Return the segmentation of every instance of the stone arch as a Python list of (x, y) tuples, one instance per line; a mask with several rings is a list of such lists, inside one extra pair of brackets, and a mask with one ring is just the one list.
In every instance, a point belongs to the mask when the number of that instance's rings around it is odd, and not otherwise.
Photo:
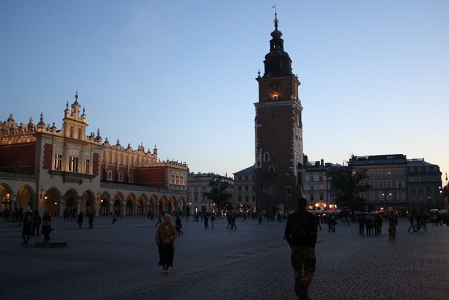
[(149, 199), (148, 202), (148, 210), (150, 214), (150, 216), (153, 216), (157, 214), (158, 212), (158, 208), (157, 206), (158, 200), (157, 196), (153, 194)]
[(44, 194), (43, 199), (43, 208), (44, 212), (46, 212), (51, 215), (58, 215), (60, 210), (62, 209), (60, 201), (61, 203), (62, 196), (60, 190), (53, 186), (48, 189)]
[(24, 211), (31, 210), (36, 207), (34, 207), (33, 199), (35, 194), (33, 190), (30, 186), (26, 185), (23, 185), (19, 190), (16, 196), (15, 201), (15, 206), (19, 209), (23, 209)]
[(167, 208), (166, 206), (168, 201), (167, 200), (165, 196), (163, 196), (159, 198), (158, 205), (157, 210), (158, 208), (158, 214), (163, 214), (167, 213)]
[(80, 207), (80, 211), (82, 211), (86, 216), (91, 213), (94, 213), (95, 216), (95, 206), (96, 198), (94, 193), (90, 190), (86, 190), (82, 195), (81, 198)]
[(99, 198), (100, 200), (99, 216), (103, 215), (107, 215), (111, 213), (112, 202), (112, 198), (108, 191), (103, 191), (105, 192), (100, 193)]
[(6, 183), (2, 183), (1, 185), (0, 183), (0, 198), (2, 202), (1, 209), (1, 211), (11, 210), (12, 209), (11, 205), (13, 204), (11, 203), (14, 198), (14, 194), (12, 188), (8, 185)]
[(80, 208), (80, 202), (81, 198), (76, 190), (72, 188), (72, 189), (67, 190), (63, 197), (62, 202), (62, 206), (63, 210), (68, 212), (70, 214), (75, 214), (75, 217), (81, 211)]
[(135, 211), (134, 207), (135, 207), (136, 198), (133, 192), (126, 197), (125, 204), (125, 214), (128, 215), (133, 215)]
[(137, 202), (137, 215), (143, 215), (147, 213), (148, 213), (148, 210), (145, 208), (149, 207), (145, 204), (149, 201), (148, 200), (145, 194), (142, 194), (138, 197)]
[(173, 214), (175, 212), (176, 206), (176, 198), (173, 196), (171, 196), (169, 200), (167, 202), (167, 207), (166, 205), (167, 211), (168, 213)]
[(112, 200), (113, 210), (114, 211), (116, 212), (118, 216), (121, 216), (123, 212), (122, 209), (125, 199), (123, 194), (120, 192), (119, 192), (115, 194)]
[(181, 197), (179, 198), (177, 204), (177, 208), (178, 208), (180, 212), (185, 213), (186, 213), (186, 200), (183, 196), (179, 196)]

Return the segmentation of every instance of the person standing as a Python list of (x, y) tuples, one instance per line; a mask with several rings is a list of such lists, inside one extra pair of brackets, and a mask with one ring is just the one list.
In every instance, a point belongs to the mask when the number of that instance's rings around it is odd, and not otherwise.
[(89, 228), (93, 228), (93, 220), (95, 213), (96, 212), (91, 213), (93, 212), (89, 212), (88, 215), (89, 224)]
[(320, 217), (318, 215), (315, 215), (316, 222), (317, 226), (317, 229), (318, 227), (321, 232)]
[(39, 236), (39, 230), (42, 220), (37, 209), (36, 211), (35, 209), (33, 217), (33, 222), (32, 235), (35, 236)]
[(204, 215), (203, 221), (204, 219), (204, 228), (209, 228), (209, 222), (208, 224), (209, 220), (209, 216), (206, 212)]
[(50, 239), (49, 234), (50, 236), (51, 230), (51, 219), (50, 215), (46, 212), (45, 212), (42, 219), (43, 223), (42, 228), (42, 233), (44, 236), (44, 242), (48, 242)]
[(80, 212), (77, 219), (77, 223), (79, 224), (79, 228), (83, 227), (82, 226), (83, 221), (84, 217), (83, 212)]
[(116, 224), (114, 223), (117, 222), (117, 213), (114, 211), (112, 215), (112, 224)]
[(159, 224), (163, 223), (162, 222), (162, 213), (159, 213), (158, 216), (158, 220), (156, 224), (155, 225), (156, 228)]
[(173, 266), (173, 262), (175, 247), (175, 239), (177, 236), (176, 228), (172, 223), (172, 216), (166, 213), (164, 220), (160, 225), (156, 231), (155, 241), (158, 246), (159, 254), (159, 264), (163, 269), (162, 273), (169, 273), (169, 267)]
[(315, 247), (317, 239), (317, 227), (315, 217), (310, 213), (306, 211), (307, 204), (307, 200), (303, 197), (298, 200), (299, 209), (290, 215), (287, 221), (285, 232), (285, 238), (291, 248), (291, 263), (294, 270), (295, 278), (295, 293), (299, 300), (308, 299), (308, 290), (313, 279), (316, 265)]
[(23, 220), (23, 226), (22, 235), (23, 241), (22, 245), (28, 245), (29, 238), (31, 234), (32, 228), (32, 222), (31, 213), (27, 211), (24, 215)]
[(361, 213), (358, 217), (359, 231), (359, 235), (364, 235), (365, 219), (364, 215), (362, 214)]
[(211, 218), (212, 229), (213, 227), (214, 229), (214, 225), (216, 220), (215, 213), (212, 213)]
[(409, 225), (408, 232), (410, 232), (410, 229), (413, 229), (413, 232), (416, 232), (414, 221), (414, 217), (413, 214), (411, 214), (408, 216), (410, 227)]
[(243, 218), (241, 222), (243, 222), (247, 223), (247, 216), (245, 212), (243, 215)]
[(182, 228), (182, 224), (181, 219), (178, 214), (177, 216), (176, 214), (175, 223), (176, 230), (178, 234), (178, 235), (183, 234)]

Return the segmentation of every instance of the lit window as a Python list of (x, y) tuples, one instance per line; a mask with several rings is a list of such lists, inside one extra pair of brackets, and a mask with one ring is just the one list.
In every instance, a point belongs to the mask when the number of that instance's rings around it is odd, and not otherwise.
[(84, 173), (89, 174), (90, 172), (90, 160), (88, 159), (84, 159)]
[(78, 172), (78, 157), (70, 156), (69, 161), (69, 171), (72, 172)]
[(55, 154), (54, 163), (54, 170), (62, 170), (62, 154)]

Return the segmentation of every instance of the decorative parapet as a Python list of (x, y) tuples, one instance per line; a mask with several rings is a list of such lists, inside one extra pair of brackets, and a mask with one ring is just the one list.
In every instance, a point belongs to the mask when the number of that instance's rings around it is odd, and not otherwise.
[(91, 180), (96, 177), (96, 176), (92, 174), (78, 173), (64, 171), (54, 170), (49, 170), (50, 175), (51, 173), (51, 177), (52, 179), (54, 175), (58, 176), (62, 176), (63, 180), (64, 183), (68, 182), (82, 184), (84, 179), (88, 179)]
[(184, 194), (188, 193), (184, 190), (166, 189), (139, 185), (120, 183), (106, 182), (102, 181), (101, 183), (100, 181), (100, 188), (103, 189), (110, 189), (127, 190), (131, 190), (145, 192), (153, 192), (171, 194)]
[(136, 165), (138, 167), (169, 167), (187, 170), (188, 169), (188, 165), (187, 164), (183, 162), (173, 161), (174, 160), (170, 161), (166, 160), (168, 161), (150, 162), (141, 162)]
[(5, 172), (0, 172), (0, 179), (6, 179), (22, 181), (37, 181), (38, 179), (39, 178), (35, 175), (24, 174)]

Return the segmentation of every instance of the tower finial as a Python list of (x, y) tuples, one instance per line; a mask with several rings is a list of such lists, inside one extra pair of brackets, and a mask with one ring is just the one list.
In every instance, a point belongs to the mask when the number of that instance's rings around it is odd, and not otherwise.
[(271, 7), (274, 8), (275, 12), (275, 20), (274, 18), (275, 28), (277, 29), (279, 21), (277, 18), (277, 15), (276, 4), (275, 4)]

